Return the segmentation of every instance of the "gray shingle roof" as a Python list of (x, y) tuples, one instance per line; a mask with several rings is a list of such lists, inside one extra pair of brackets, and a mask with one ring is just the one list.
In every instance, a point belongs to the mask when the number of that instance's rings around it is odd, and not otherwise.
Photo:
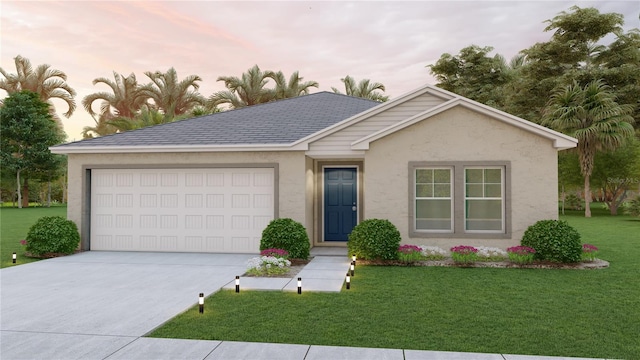
[(133, 146), (192, 145), (234, 145), (289, 144), (380, 104), (370, 100), (326, 92), (312, 94), (189, 119), (142, 129), (64, 144), (56, 147)]

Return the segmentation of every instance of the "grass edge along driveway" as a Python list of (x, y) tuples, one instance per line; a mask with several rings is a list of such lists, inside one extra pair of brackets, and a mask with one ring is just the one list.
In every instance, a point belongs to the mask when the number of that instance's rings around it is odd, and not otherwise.
[(207, 298), (205, 314), (199, 314), (196, 306), (163, 325), (149, 336), (157, 337), (367, 347), (579, 357), (624, 358), (640, 358), (640, 342), (636, 341), (640, 330), (640, 288), (637, 281), (640, 276), (640, 221), (627, 216), (612, 217), (596, 210), (592, 219), (586, 219), (578, 213), (561, 216), (581, 233), (583, 242), (600, 247), (599, 257), (610, 262), (610, 268), (597, 270), (503, 269), (479, 268), (401, 267), (360, 266), (352, 280), (352, 290), (336, 293), (295, 293), (260, 291), (235, 292), (222, 290)]

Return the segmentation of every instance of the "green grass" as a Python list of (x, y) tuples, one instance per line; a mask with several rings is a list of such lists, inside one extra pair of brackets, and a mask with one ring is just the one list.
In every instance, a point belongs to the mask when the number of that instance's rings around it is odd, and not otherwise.
[(195, 306), (154, 331), (150, 336), (181, 338), (411, 349), (611, 358), (640, 358), (640, 342), (636, 341), (640, 330), (640, 236), (640, 221), (626, 216), (612, 217), (594, 208), (594, 217), (586, 220), (579, 211), (562, 216), (581, 233), (583, 242), (600, 247), (599, 257), (611, 262), (610, 268), (597, 270), (564, 270), (359, 266), (352, 280), (352, 290), (335, 293), (294, 293), (259, 291), (220, 291), (207, 298), (203, 316)]
[[(39, 260), (38, 259), (30, 258), (24, 256), (24, 246), (20, 245), (20, 240), (25, 239), (29, 229), (40, 217), (47, 216), (62, 216), (66, 218), (67, 206), (57, 206), (49, 208), (37, 207), (22, 208), (22, 209), (7, 207), (0, 207), (0, 268), (19, 265)], [(17, 252), (17, 260), (16, 264), (12, 264), (12, 253)]]

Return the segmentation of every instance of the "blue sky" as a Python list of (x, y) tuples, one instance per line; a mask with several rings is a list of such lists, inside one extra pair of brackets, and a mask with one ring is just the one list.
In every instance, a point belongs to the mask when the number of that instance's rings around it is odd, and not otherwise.
[[(66, 73), (69, 85), (77, 91), (76, 101), (78, 108), (72, 117), (62, 120), (70, 140), (80, 139), (82, 127), (93, 124), (93, 120), (81, 106), (82, 98), (90, 93), (109, 90), (105, 85), (92, 86), (92, 80), (99, 77), (113, 78), (113, 71), (126, 75), (134, 72), (139, 82), (146, 83), (145, 71), (164, 71), (174, 66), (181, 78), (194, 73), (202, 77), (200, 93), (206, 96), (224, 88), (217, 76), (239, 76), (256, 63), (264, 70), (283, 71), (286, 76), (297, 70), (305, 79), (319, 81), (319, 91), (331, 91), (331, 87), (342, 88), (340, 78), (349, 75), (383, 83), (392, 98), (425, 84), (435, 82), (425, 65), (433, 64), (444, 52), (455, 53), (467, 45), (492, 46), (508, 59), (534, 43), (548, 40), (551, 34), (543, 32), (545, 21), (574, 5), (598, 8), (602, 13), (615, 12), (625, 15), (625, 29), (640, 28), (640, 1), (393, 1), (321, 1), (317, 2), (295, 1), (184, 1), (180, 2), (158, 1), (4, 1), (0, 4), (1, 36), (0, 41), (1, 67), (15, 74), (13, 58), (19, 54), (31, 60), (34, 66), (45, 63)], [(66, 112), (65, 104), (55, 101), (58, 113)]]

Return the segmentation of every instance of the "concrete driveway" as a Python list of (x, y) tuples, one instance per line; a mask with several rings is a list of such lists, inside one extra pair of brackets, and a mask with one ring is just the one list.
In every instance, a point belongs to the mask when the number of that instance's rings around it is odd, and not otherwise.
[(93, 251), (1, 269), (0, 321), (1, 327), (0, 356), (7, 359), (34, 358), (76, 358), (81, 359), (98, 358), (103, 359), (196, 303), (199, 292), (211, 294), (230, 282), (236, 276), (244, 273), (247, 260), (256, 255), (228, 254), (159, 253), (125, 252), (97, 252)]

